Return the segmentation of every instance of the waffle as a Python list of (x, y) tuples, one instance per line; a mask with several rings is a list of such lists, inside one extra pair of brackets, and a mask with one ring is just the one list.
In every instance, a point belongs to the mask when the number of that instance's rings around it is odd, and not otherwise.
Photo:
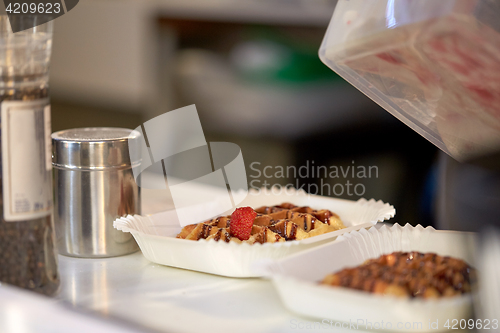
[(216, 241), (234, 242), (241, 243), (243, 242), (252, 244), (257, 243), (273, 243), (305, 239), (311, 237), (345, 228), (343, 223), (337, 214), (325, 209), (320, 210), (316, 210), (306, 206), (301, 207), (288, 203), (284, 203), (276, 206), (265, 206), (255, 209), (257, 215), (253, 223), (251, 236), (247, 241), (242, 241), (235, 237), (230, 236), (230, 228), (231, 216), (218, 217), (201, 223), (185, 226), (176, 237), (189, 240), (212, 239)]
[(355, 268), (348, 268), (334, 274), (327, 275), (321, 283), (326, 285), (346, 287), (378, 294), (384, 294), (409, 298), (430, 298), (449, 297), (471, 292), (471, 280), (475, 273), (463, 260), (440, 256), (433, 253), (405, 252), (394, 252), (394, 253), (370, 260)]

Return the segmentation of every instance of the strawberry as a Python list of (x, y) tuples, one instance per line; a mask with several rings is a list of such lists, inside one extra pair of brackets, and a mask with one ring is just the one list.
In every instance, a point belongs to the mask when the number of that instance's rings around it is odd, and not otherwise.
[(251, 207), (240, 207), (235, 210), (231, 215), (230, 228), (230, 232), (231, 236), (236, 237), (241, 240), (248, 240), (250, 237), (254, 220), (257, 214)]

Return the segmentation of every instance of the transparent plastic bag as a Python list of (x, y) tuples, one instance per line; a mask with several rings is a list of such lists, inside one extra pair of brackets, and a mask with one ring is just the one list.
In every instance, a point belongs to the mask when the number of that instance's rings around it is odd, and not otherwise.
[(454, 158), (461, 161), (499, 152), (500, 148), (500, 19), (500, 0), (339, 0), (320, 50), (320, 57), (324, 63), (392, 114)]

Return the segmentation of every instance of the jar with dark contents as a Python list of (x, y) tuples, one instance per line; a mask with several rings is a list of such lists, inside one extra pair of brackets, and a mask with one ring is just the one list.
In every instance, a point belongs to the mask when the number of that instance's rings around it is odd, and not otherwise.
[(54, 247), (52, 176), (51, 159), (51, 147), (50, 106), (48, 96), (48, 70), (52, 39), (52, 26), (51, 22), (13, 34), (7, 16), (0, 16), (0, 123), (1, 127), (0, 144), (0, 190), (0, 283), (13, 285), (51, 296), (57, 291), (60, 284)]

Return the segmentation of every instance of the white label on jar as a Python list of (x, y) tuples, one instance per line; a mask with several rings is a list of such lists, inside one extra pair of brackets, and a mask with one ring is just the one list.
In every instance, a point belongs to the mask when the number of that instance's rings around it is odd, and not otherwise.
[(51, 127), (51, 109), (50, 105), (46, 105), (44, 108), (44, 128), (46, 149), (45, 150), (45, 165), (47, 170), (51, 171), (52, 169), (52, 150)]
[(5, 101), (1, 103), (1, 130), (3, 201), (4, 221), (16, 221), (29, 220), (50, 215), (52, 207), (52, 179), (51, 166), (48, 162), (47, 156), (51, 154), (50, 141), (50, 120), (46, 114), (50, 115), (50, 106), (47, 110), (49, 99), (32, 101)]

